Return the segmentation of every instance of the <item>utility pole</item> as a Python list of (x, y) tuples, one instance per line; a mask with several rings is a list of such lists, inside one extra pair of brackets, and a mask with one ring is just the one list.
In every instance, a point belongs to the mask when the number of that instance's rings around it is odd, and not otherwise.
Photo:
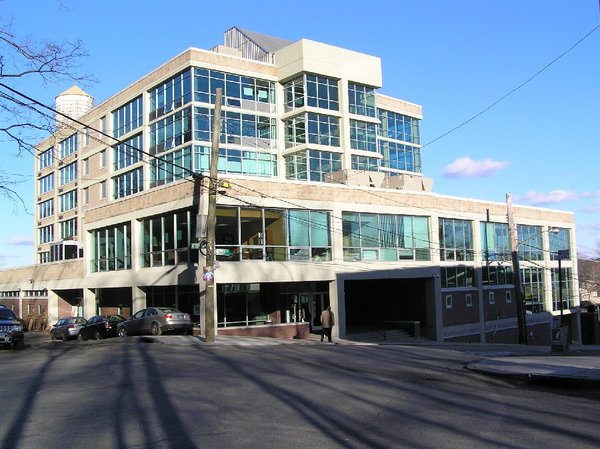
[(210, 163), (210, 176), (208, 186), (208, 212), (206, 226), (206, 266), (204, 271), (205, 289), (204, 317), (205, 341), (211, 343), (215, 341), (216, 335), (215, 305), (216, 301), (216, 295), (214, 277), (215, 249), (216, 209), (216, 200), (218, 184), (218, 158), (220, 135), (222, 88), (216, 88), (214, 118), (212, 130), (212, 143)]
[(511, 193), (506, 193), (508, 225), (509, 227), (509, 242), (512, 259), (513, 269), (513, 282), (515, 293), (515, 299), (517, 316), (518, 330), (518, 343), (528, 345), (527, 333), (526, 312), (523, 300), (518, 250), (518, 245), (516, 225), (513, 218), (512, 203)]

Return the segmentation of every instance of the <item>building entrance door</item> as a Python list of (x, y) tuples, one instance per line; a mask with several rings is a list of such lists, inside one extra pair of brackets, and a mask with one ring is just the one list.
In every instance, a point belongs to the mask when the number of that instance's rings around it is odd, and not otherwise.
[(311, 312), (312, 327), (315, 328), (321, 329), (321, 325), (320, 320), (321, 313), (329, 304), (329, 293), (316, 292), (311, 294), (311, 298), (309, 306), (310, 314)]

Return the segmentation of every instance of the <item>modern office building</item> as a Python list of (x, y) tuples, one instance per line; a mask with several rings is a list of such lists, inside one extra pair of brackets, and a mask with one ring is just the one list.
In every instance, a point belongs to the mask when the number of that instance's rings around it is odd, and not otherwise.
[[(1, 272), (0, 300), (24, 315), (47, 306), (50, 323), (60, 316), (118, 312), (127, 316), (148, 305), (174, 305), (200, 319), (207, 276), (214, 275), (218, 332), (259, 335), (293, 335), (299, 330), (293, 323), (307, 319), (317, 329), (320, 311), (329, 304), (338, 317), (334, 337), (418, 324), (422, 337), (439, 341), (516, 342), (518, 327), (506, 203), (447, 196), (432, 192), (433, 181), (423, 176), (419, 129), (422, 115), (421, 106), (377, 93), (383, 84), (380, 58), (305, 39), (292, 42), (235, 28), (226, 31), (224, 44), (209, 50), (190, 48), (95, 107), (89, 95), (75, 87), (57, 97), (57, 131), (37, 145), (35, 199), (36, 265)], [(577, 292), (575, 254), (575, 233), (574, 216), (567, 212), (514, 205), (512, 211), (517, 228), (521, 278), (530, 343), (549, 343), (551, 316), (559, 316), (577, 332)], [(216, 88), (223, 90), (218, 168), (221, 183), (216, 201), (216, 266), (206, 268), (201, 245), (207, 206), (212, 131)]]

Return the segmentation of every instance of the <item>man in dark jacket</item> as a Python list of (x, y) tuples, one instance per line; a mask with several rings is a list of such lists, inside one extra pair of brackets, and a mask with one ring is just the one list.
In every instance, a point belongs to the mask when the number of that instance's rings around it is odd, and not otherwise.
[(332, 342), (332, 328), (335, 323), (335, 318), (330, 306), (329, 306), (324, 310), (322, 311), (320, 320), (322, 325), (321, 343), (323, 341), (325, 336), (327, 336), (329, 342)]

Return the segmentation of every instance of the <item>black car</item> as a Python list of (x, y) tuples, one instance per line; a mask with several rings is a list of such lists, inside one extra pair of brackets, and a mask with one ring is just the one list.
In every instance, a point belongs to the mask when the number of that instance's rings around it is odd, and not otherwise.
[(4, 306), (0, 306), (0, 345), (11, 347), (15, 349), (24, 349), (24, 339), (23, 328), (20, 321), (11, 309)]
[(85, 324), (80, 328), (76, 338), (80, 341), (83, 341), (89, 339), (93, 339), (97, 340), (105, 338), (116, 337), (118, 324), (126, 320), (122, 315), (102, 315), (100, 316), (94, 316), (87, 320)]
[(193, 325), (189, 314), (185, 313), (173, 308), (165, 307), (150, 307), (137, 312), (129, 319), (119, 324), (118, 329), (118, 336), (123, 337), (130, 335), (143, 334), (160, 335), (163, 333), (176, 333), (192, 335), (193, 331)]

